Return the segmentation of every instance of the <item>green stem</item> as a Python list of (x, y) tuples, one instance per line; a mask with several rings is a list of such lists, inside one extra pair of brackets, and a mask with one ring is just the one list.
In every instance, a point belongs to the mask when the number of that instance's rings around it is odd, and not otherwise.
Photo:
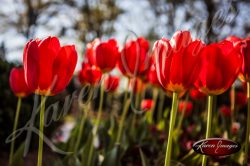
[(78, 134), (77, 139), (74, 150), (74, 152), (77, 152), (80, 142), (82, 138), (82, 135), (84, 127), (87, 117), (87, 112), (85, 115), (84, 113), (84, 109), (82, 112), (81, 123), (80, 121), (80, 126)]
[(153, 122), (153, 120), (155, 109), (158, 96), (158, 89), (154, 88), (153, 91), (153, 106), (151, 112), (148, 113), (150, 113), (150, 117), (149, 122), (151, 125)]
[[(211, 95), (209, 95), (208, 98), (208, 107), (207, 122), (206, 135), (205, 139), (206, 137), (206, 139), (210, 137), (211, 130), (212, 118), (213, 101), (213, 96)], [(207, 164), (207, 156), (205, 155), (203, 155), (202, 160), (202, 166), (206, 166)]]
[(248, 105), (247, 109), (248, 107), (247, 116), (247, 127), (246, 131), (245, 146), (245, 163), (247, 166), (248, 160), (248, 150), (249, 142), (250, 126), (250, 82), (247, 82), (247, 93)]
[(121, 119), (119, 123), (118, 133), (116, 141), (116, 144), (120, 144), (122, 136), (124, 123), (125, 119), (129, 109), (128, 110), (129, 106), (129, 100), (127, 101), (128, 96), (129, 84), (130, 81), (128, 79), (128, 82), (125, 92), (124, 105), (122, 113)]
[(119, 126), (117, 138), (116, 144), (120, 144), (121, 142), (122, 135), (123, 131), (124, 122), (129, 109), (128, 110), (130, 101), (128, 99), (124, 107), (121, 119)]
[[(100, 90), (100, 98), (98, 110), (97, 120), (95, 125), (94, 128), (93, 133), (93, 137), (92, 142), (90, 148), (89, 155), (87, 163), (87, 166), (91, 166), (93, 156), (94, 150), (94, 145), (93, 145), (95, 138), (97, 135), (97, 133), (101, 119), (102, 113), (103, 100), (104, 94), (104, 85), (101, 85)], [(84, 160), (83, 162), (85, 162)]]
[[(137, 120), (137, 113), (133, 112), (132, 117), (132, 126), (133, 126), (131, 130), (132, 135), (135, 131), (136, 124)], [(138, 92), (136, 92), (135, 108), (136, 109), (140, 109), (139, 106), (140, 97), (140, 93)]]
[(160, 96), (159, 103), (159, 108), (157, 112), (158, 112), (157, 115), (157, 120), (159, 123), (163, 115), (163, 111), (164, 101), (164, 97), (165, 97), (163, 92), (162, 91), (161, 89), (159, 92), (160, 93), (159, 98)]
[(22, 100), (20, 96), (18, 99), (18, 101), (16, 110), (15, 121), (14, 119), (13, 133), (13, 137), (12, 137), (13, 139), (11, 143), (11, 147), (9, 161), (9, 165), (13, 164), (12, 163), (14, 151), (15, 139), (15, 132), (17, 128), (18, 124), (19, 114), (20, 114), (21, 102)]
[(181, 115), (176, 128), (178, 132), (179, 135), (181, 133), (179, 132), (181, 128), (182, 124), (185, 114), (186, 111), (189, 98), (189, 97), (188, 93), (186, 96), (184, 106), (182, 111), (181, 109)]
[(167, 147), (165, 161), (165, 166), (170, 166), (171, 155), (172, 147), (173, 130), (174, 128), (176, 116), (177, 109), (178, 97), (178, 93), (174, 92), (173, 91), (172, 107), (170, 119), (169, 130), (168, 138)]
[(231, 92), (230, 90), (231, 94), (230, 98), (231, 106), (231, 111), (232, 109), (231, 116), (231, 125), (233, 121), (234, 123), (234, 119), (235, 105), (235, 85), (233, 84), (231, 88)]
[(39, 142), (38, 155), (38, 159), (37, 166), (42, 166), (42, 162), (43, 148), (43, 136), (44, 124), (44, 120), (45, 104), (45, 96), (41, 96), (41, 104), (40, 117), (40, 121), (39, 136)]

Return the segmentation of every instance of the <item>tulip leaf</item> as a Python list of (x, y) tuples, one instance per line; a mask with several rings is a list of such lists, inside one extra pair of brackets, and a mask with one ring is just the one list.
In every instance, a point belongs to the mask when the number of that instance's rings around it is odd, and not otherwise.
[(77, 156), (73, 154), (74, 155), (71, 155), (67, 156), (64, 162), (66, 162), (66, 165), (70, 165), (79, 166), (81, 165), (81, 163)]
[[(88, 139), (84, 146), (82, 150), (82, 163), (85, 163), (88, 161), (88, 156), (89, 158), (88, 154), (89, 155), (90, 148), (93, 143), (92, 141), (93, 135), (91, 134), (89, 134)], [(81, 164), (83, 165), (85, 164)]]
[(142, 166), (149, 166), (149, 163), (144, 154), (142, 150), (141, 151), (141, 147), (139, 150), (141, 159)]
[(24, 151), (25, 145), (26, 144), (22, 143), (14, 154), (13, 159), (13, 161), (11, 165), (14, 166), (23, 166), (24, 165), (23, 158)]
[(121, 165), (120, 161), (121, 155), (122, 150), (120, 145), (116, 145), (111, 151), (109, 151), (104, 159), (104, 162), (103, 160), (102, 166), (119, 166)]

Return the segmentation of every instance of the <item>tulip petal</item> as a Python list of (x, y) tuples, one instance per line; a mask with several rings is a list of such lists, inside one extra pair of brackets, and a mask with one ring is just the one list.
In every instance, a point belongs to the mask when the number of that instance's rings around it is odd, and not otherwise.
[(113, 39), (110, 40), (106, 42), (103, 42), (96, 47), (96, 63), (99, 68), (105, 72), (107, 72), (111, 70), (115, 67), (119, 54), (118, 47), (116, 45), (116, 41)]
[(53, 73), (52, 74), (53, 64), (55, 59), (57, 55), (60, 48), (60, 44), (58, 39), (55, 37), (49, 37), (45, 39), (41, 41), (41, 42), (39, 45), (39, 56), (40, 67), (39, 86), (39, 90), (47, 90), (51, 88)]
[(58, 54), (53, 65), (53, 81), (54, 83), (52, 89), (52, 94), (56, 94), (60, 92), (65, 89), (66, 85), (67, 86), (71, 79), (76, 66), (77, 60), (77, 53), (75, 49), (75, 46), (65, 46), (61, 48)]
[(153, 54), (155, 61), (155, 67), (157, 75), (157, 77), (161, 85), (166, 88), (166, 84), (169, 83), (170, 67), (170, 66), (172, 59), (172, 48), (168, 40), (164, 38), (163, 38), (160, 40), (155, 42), (153, 50)]
[(180, 84), (178, 85), (182, 84), (183, 72), (183, 63), (182, 58), (184, 51), (184, 49), (182, 49), (177, 52), (173, 53), (172, 59), (170, 67), (170, 71), (172, 71), (168, 74), (170, 74), (170, 80), (172, 84)]
[(30, 91), (25, 81), (24, 70), (23, 68), (13, 68), (10, 73), (9, 81), (11, 89), (16, 96), (20, 97), (24, 97), (30, 94)]
[(242, 72), (244, 76), (247, 81), (250, 81), (250, 64), (249, 66), (250, 62), (250, 36), (249, 38), (243, 41), (243, 59)]
[(185, 47), (192, 41), (191, 35), (189, 31), (177, 31), (173, 36), (170, 41), (172, 47), (175, 52), (176, 50), (176, 52)]
[[(220, 65), (221, 69), (222, 70), (227, 69), (227, 72), (224, 72), (223, 75), (223, 79), (227, 84), (226, 83), (226, 88), (229, 88), (233, 82), (234, 82), (238, 75), (240, 71), (242, 64), (243, 60), (241, 55), (240, 50), (232, 46), (233, 47), (232, 49), (228, 48), (227, 49), (232, 51), (230, 52), (227, 51), (227, 52), (228, 53), (223, 55), (224, 60), (223, 61), (225, 62)], [(224, 49), (223, 47), (222, 49)]]
[(200, 76), (199, 76), (203, 86), (204, 87), (210, 90), (218, 90), (222, 88), (224, 88), (223, 81), (223, 77), (220, 68), (222, 58), (219, 56), (221, 56), (221, 52), (219, 48), (214, 44), (211, 44), (203, 49), (201, 53), (201, 58), (203, 58), (202, 68), (200, 72)]
[(182, 73), (184, 73), (182, 77), (183, 80), (182, 81), (187, 87), (191, 86), (193, 83), (197, 78), (199, 73), (200, 65), (200, 52), (204, 46), (204, 45), (201, 41), (197, 40), (195, 41), (190, 43), (187, 48), (186, 48), (182, 58), (183, 64)]
[(40, 57), (38, 46), (36, 42), (37, 41), (32, 40), (26, 44), (23, 55), (23, 61), (25, 77), (25, 80), (27, 84), (30, 89), (30, 90), (34, 92), (38, 87), (40, 71), (39, 64), (39, 55)]

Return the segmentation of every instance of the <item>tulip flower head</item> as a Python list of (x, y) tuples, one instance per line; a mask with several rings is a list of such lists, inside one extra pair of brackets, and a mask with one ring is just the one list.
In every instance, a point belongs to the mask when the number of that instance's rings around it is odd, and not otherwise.
[(233, 122), (231, 126), (231, 130), (232, 134), (237, 134), (239, 132), (240, 128), (240, 123), (238, 122)]
[(249, 66), (250, 62), (250, 37), (247, 38), (243, 40), (242, 39), (241, 45), (243, 58), (243, 62), (240, 75), (240, 78), (244, 80), (245, 81), (250, 82), (250, 64)]
[(207, 96), (205, 93), (201, 92), (195, 88), (191, 88), (193, 89), (190, 89), (189, 93), (190, 97), (194, 100), (200, 100)]
[(225, 39), (225, 40), (229, 41), (235, 44), (238, 42), (240, 42), (242, 39), (236, 36), (230, 36)]
[(81, 83), (81, 84), (85, 85), (83, 84), (89, 84), (94, 86), (98, 85), (102, 77), (102, 73), (100, 69), (97, 67), (93, 65), (91, 65), (87, 63), (83, 62), (82, 64), (82, 68), (80, 72), (78, 74), (78, 78)]
[(105, 80), (104, 84), (105, 86), (106, 91), (111, 92), (115, 92), (117, 89), (119, 85), (120, 79), (118, 76), (115, 76), (109, 75)]
[(122, 51), (118, 60), (118, 67), (122, 74), (129, 77), (138, 76), (139, 76), (147, 72), (148, 69), (149, 71), (151, 59), (148, 55), (149, 46), (149, 42), (145, 39), (142, 37), (140, 37), (135, 40), (128, 41), (125, 45), (125, 46), (122, 50)]
[(147, 78), (148, 82), (152, 84), (154, 86), (161, 86), (161, 85), (158, 80), (156, 70), (154, 65), (152, 65), (149, 70), (147, 74)]
[(200, 52), (204, 46), (202, 42), (198, 40), (193, 41), (191, 37), (190, 32), (186, 31), (177, 31), (170, 40), (163, 38), (155, 42), (153, 50), (153, 55), (154, 55), (156, 71), (158, 79), (162, 86), (167, 90), (178, 93), (186, 90), (193, 85), (194, 81), (196, 80), (199, 73), (200, 65), (199, 66), (200, 58)]
[(206, 46), (201, 52), (201, 63), (202, 63), (200, 72), (197, 80), (195, 84), (196, 88), (198, 89), (204, 93), (211, 95), (218, 95), (224, 92), (230, 87), (237, 77), (240, 71), (242, 63), (242, 57), (239, 49), (233, 45), (233, 43), (225, 40), (219, 43), (214, 43)]
[(219, 110), (224, 117), (231, 117), (231, 112), (232, 112), (230, 108), (231, 107), (229, 107), (225, 105), (224, 105), (220, 107)]
[(184, 101), (181, 101), (179, 104), (178, 112), (179, 110), (179, 112), (183, 112), (184, 110), (184, 115), (187, 116), (188, 116), (192, 113), (193, 107), (193, 103), (189, 101), (188, 102)]
[(237, 105), (241, 107), (246, 105), (247, 103), (247, 95), (243, 92), (236, 92), (235, 102), (236, 104)]
[(88, 60), (91, 65), (94, 65), (98, 67), (104, 72), (108, 72), (110, 71), (116, 66), (119, 55), (120, 54), (119, 49), (117, 43), (115, 39), (111, 39), (105, 42), (101, 42), (98, 38), (91, 43), (87, 45), (86, 54)]
[(99, 38), (96, 38), (96, 39), (92, 41), (93, 42), (87, 44), (86, 46), (85, 55), (87, 62), (88, 63), (91, 65), (96, 65), (95, 54), (95, 50), (96, 48), (101, 42)]
[(11, 89), (16, 96), (19, 97), (24, 97), (28, 96), (31, 92), (28, 87), (25, 81), (25, 78), (24, 71), (23, 67), (19, 68), (13, 68), (10, 73), (9, 80), (10, 85)]
[(154, 101), (150, 99), (144, 99), (143, 101), (142, 99), (141, 106), (142, 111), (143, 110), (152, 111), (152, 106), (153, 108)]
[(55, 95), (65, 89), (71, 79), (76, 65), (77, 59), (77, 53), (74, 45), (69, 45), (61, 47), (59, 41), (56, 37), (48, 37), (42, 40), (37, 39), (35, 40), (31, 40), (26, 44), (23, 55), (23, 62), (24, 68), (25, 80), (28, 86), (31, 91), (37, 94), (49, 96)]

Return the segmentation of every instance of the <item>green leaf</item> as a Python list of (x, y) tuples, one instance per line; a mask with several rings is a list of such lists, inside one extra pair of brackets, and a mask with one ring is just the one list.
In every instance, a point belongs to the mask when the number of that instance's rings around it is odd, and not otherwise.
[(149, 163), (141, 149), (140, 147), (139, 152), (140, 150), (140, 154), (142, 165), (143, 166), (149, 166)]
[(12, 166), (23, 166), (24, 165), (23, 161), (23, 157), (25, 145), (26, 144), (22, 143), (14, 154), (13, 159)]
[(102, 162), (102, 166), (119, 166), (121, 165), (120, 162), (121, 155), (120, 155), (122, 151), (121, 147), (119, 146), (121, 145), (117, 145), (110, 151), (109, 151), (104, 159), (103, 164)]
[(77, 156), (73, 154), (74, 155), (71, 155), (67, 156), (65, 160), (63, 161), (66, 162), (66, 165), (70, 165), (79, 166), (81, 165), (81, 163)]
[[(85, 163), (88, 161), (89, 154), (90, 148), (93, 142), (92, 141), (93, 135), (91, 134), (89, 134), (88, 139), (82, 150), (82, 163)], [(83, 165), (85, 164), (81, 164)]]

